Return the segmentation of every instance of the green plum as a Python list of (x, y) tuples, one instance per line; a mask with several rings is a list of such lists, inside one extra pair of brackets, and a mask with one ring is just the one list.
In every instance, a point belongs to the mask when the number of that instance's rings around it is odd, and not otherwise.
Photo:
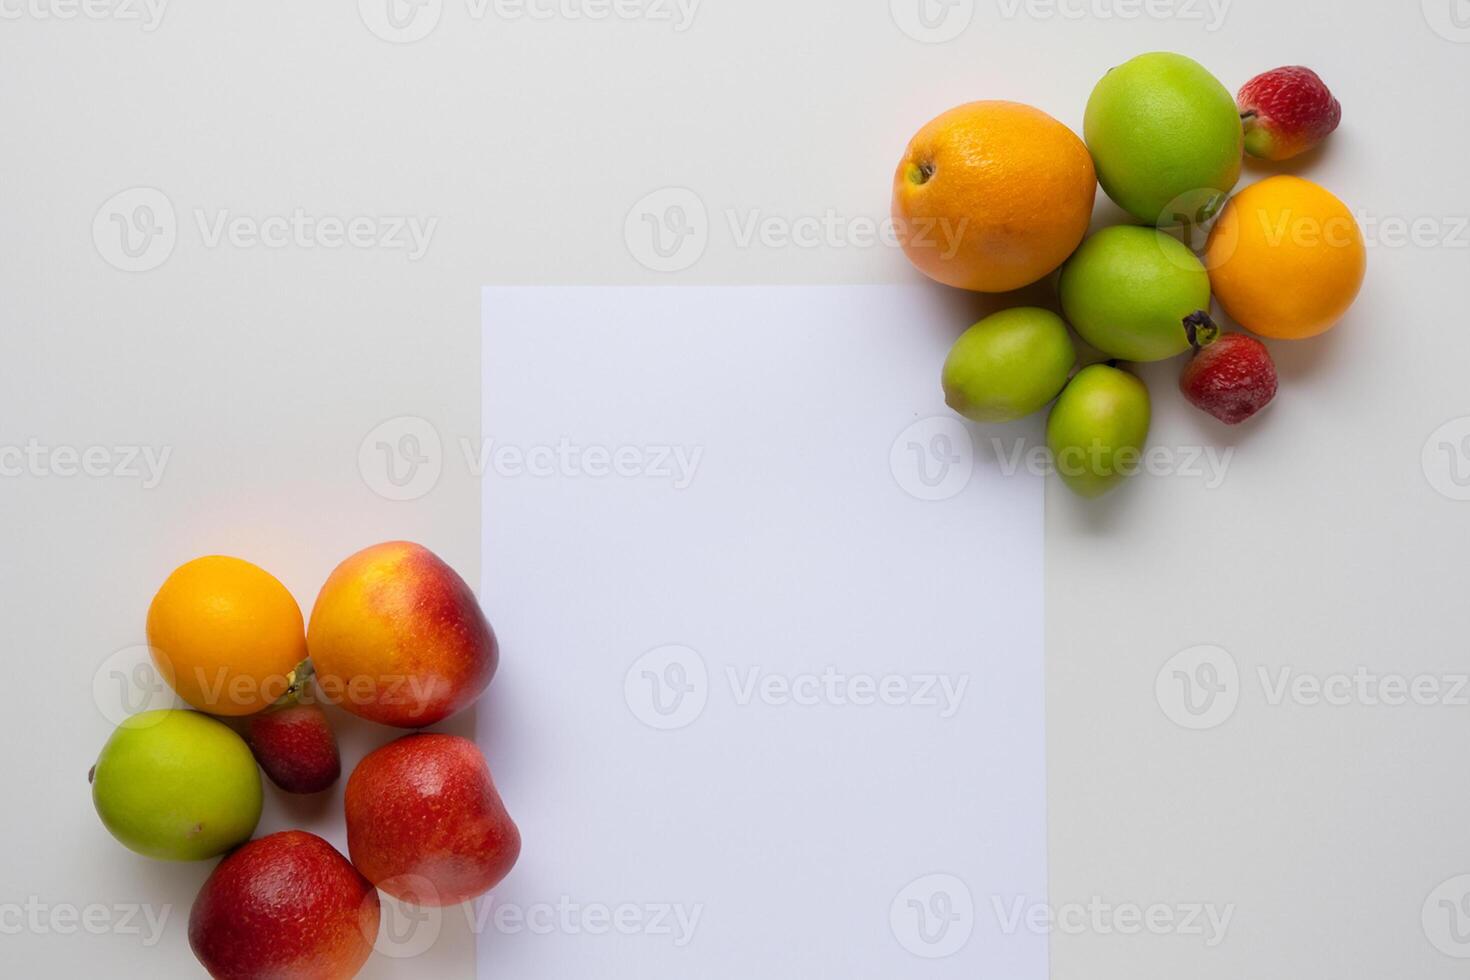
[(1212, 340), (1215, 327), (1208, 317), (1211, 295), (1209, 274), (1201, 261), (1182, 243), (1157, 229), (1134, 226), (1117, 226), (1103, 229), (1084, 242), (1064, 266), (1059, 282), (1060, 301), (1068, 320), (1086, 342), (1114, 357), (1141, 362), (1161, 360), (1186, 352), (1191, 346), (1191, 329), (1204, 328), (1203, 344)]
[(1080, 496), (1091, 498), (1101, 496), (1139, 468), (1151, 418), (1150, 400), (1146, 386), (1136, 377), (1111, 365), (1095, 364), (1080, 370), (1061, 394), (1048, 419), (1046, 436), (1057, 471), (1066, 485)]
[(1113, 201), (1145, 224), (1168, 225), (1205, 221), (1216, 213), (1239, 178), (1243, 155), (1243, 128), (1235, 98), (1215, 77), (1195, 61), (1178, 54), (1160, 52), (1141, 55), (1108, 72), (1093, 90), (1084, 114), (1084, 139), (1092, 154), (1100, 184)]
[(123, 721), (104, 746), (90, 776), (94, 805), (106, 828), (125, 846), (146, 856), (168, 860), (200, 860), (218, 856), (250, 838), (261, 816), (263, 798), (260, 773), (246, 742), (224, 723), (194, 711), (163, 710), (140, 713)]
[(1075, 350), (1065, 323), (1055, 314), (1042, 308), (1024, 307), (1000, 311), (971, 326), (958, 339), (947, 358), (941, 376), (947, 404), (961, 415), (978, 422), (1002, 422), (1017, 419), (1039, 410), (1062, 390), (1076, 361)]

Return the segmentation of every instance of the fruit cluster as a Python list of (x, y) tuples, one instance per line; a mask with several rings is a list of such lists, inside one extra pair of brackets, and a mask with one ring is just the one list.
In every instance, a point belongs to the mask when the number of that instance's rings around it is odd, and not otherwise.
[[(1244, 154), (1275, 162), (1312, 150), (1339, 125), (1341, 108), (1317, 74), (1300, 66), (1276, 69), (1247, 82), (1235, 99), (1204, 67), (1179, 54), (1151, 52), (1113, 69), (1096, 85), (1085, 110), (1083, 139), (1038, 109), (1010, 102), (975, 102), (951, 110), (927, 124), (911, 141), (894, 177), (893, 214), (905, 252), (916, 267), (940, 283), (980, 292), (1008, 292), (1056, 273), (1060, 313), (1022, 306), (988, 316), (963, 333), (945, 361), (942, 378), (947, 403), (964, 417), (983, 422), (1013, 421), (1054, 401), (1046, 438), (1063, 481), (1081, 496), (1100, 496), (1139, 468), (1152, 416), (1148, 388), (1117, 363), (1160, 361), (1193, 351), (1179, 381), (1185, 398), (1228, 425), (1238, 424), (1263, 409), (1276, 395), (1278, 379), (1268, 348), (1254, 336), (1221, 329), (1212, 315), (1212, 298), (1237, 325), (1268, 339), (1300, 339), (1322, 334), (1337, 323), (1357, 297), (1367, 268), (1363, 236), (1351, 210), (1324, 188), (1295, 176), (1275, 175), (1230, 196), (1240, 177)], [(1097, 185), (1137, 223), (1104, 227), (1088, 238)], [(1109, 360), (1081, 367), (1068, 326)], [(1191, 245), (1194, 232), (1209, 231), (1199, 255)]]
[(107, 741), (90, 775), (94, 804), (105, 827), (124, 845), (145, 856), (170, 860), (203, 860), (227, 854), (202, 886), (188, 919), (190, 947), (212, 976), (233, 978), (352, 977), (365, 965), (379, 931), (380, 891), (418, 906), (448, 906), (480, 896), (503, 879), (518, 859), (521, 839), (493, 784), (485, 759), (473, 742), (456, 736), (426, 733), (405, 735), (367, 754), (348, 778), (344, 803), (349, 859), (317, 835), (294, 830), (250, 840), (263, 810), (261, 770), (285, 793), (317, 793), (332, 787), (342, 771), (336, 739), (323, 701), (374, 722), (405, 728), (430, 726), (473, 702), (490, 682), (498, 662), (498, 643), (471, 590), (449, 566), (422, 546), (395, 541), (363, 550), (339, 564), (320, 591), (307, 626), (295, 599), (275, 577), (247, 561), (218, 555), (196, 559), (177, 568), (159, 589), (147, 614), (147, 638), (154, 663), (173, 691), (193, 708), (148, 711), (128, 717)]

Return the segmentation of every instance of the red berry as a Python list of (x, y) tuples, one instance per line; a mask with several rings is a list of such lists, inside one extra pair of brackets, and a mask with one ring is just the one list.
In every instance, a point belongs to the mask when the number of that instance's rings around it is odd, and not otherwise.
[(1180, 390), (1190, 402), (1228, 425), (1238, 424), (1264, 408), (1275, 396), (1278, 385), (1276, 369), (1267, 349), (1259, 340), (1240, 333), (1221, 335), (1213, 344), (1198, 350), (1184, 368), (1180, 381)]
[(285, 706), (269, 709), (250, 718), (247, 731), (247, 741), (261, 768), (282, 789), (288, 792), (302, 794), (319, 792), (331, 786), (340, 775), (340, 757), (334, 733), (322, 708), (315, 704), (291, 703)]
[(1275, 161), (1284, 160), (1310, 150), (1336, 129), (1341, 120), (1341, 106), (1318, 75), (1306, 67), (1290, 66), (1275, 69), (1257, 76), (1240, 88), (1237, 100), (1245, 128), (1245, 148), (1252, 156)]

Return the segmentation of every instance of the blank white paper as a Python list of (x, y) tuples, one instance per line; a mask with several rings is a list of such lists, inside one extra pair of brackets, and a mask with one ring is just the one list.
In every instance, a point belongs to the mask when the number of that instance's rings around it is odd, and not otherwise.
[[(483, 293), (483, 437), (459, 447), (483, 477), (483, 602), (502, 643), (501, 669), (478, 713), (478, 736), (525, 842), (510, 878), (474, 907), (480, 976), (489, 980), (800, 978), (1045, 978), (1048, 939), (1032, 913), (1046, 902), (1042, 607), (1042, 476), (1001, 466), (984, 430), (961, 424), (943, 404), (938, 378), (945, 351), (968, 321), (945, 290), (920, 287), (488, 288)], [(1039, 429), (1021, 426), (1006, 437), (1036, 439)]]

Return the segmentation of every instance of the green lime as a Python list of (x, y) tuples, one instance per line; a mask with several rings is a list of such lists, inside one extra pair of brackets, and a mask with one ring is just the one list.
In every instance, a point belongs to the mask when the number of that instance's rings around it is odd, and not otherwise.
[(1157, 229), (1134, 226), (1117, 226), (1103, 229), (1084, 242), (1064, 267), (1058, 284), (1061, 303), (1067, 319), (1086, 342), (1113, 357), (1142, 362), (1161, 360), (1183, 353), (1191, 348), (1186, 321), (1202, 322), (1209, 312), (1211, 293), (1209, 275), (1203, 264), (1185, 245)]
[(1217, 211), (1239, 178), (1243, 154), (1243, 128), (1235, 98), (1213, 75), (1195, 61), (1178, 54), (1160, 52), (1141, 55), (1110, 71), (1099, 81), (1088, 102), (1084, 118), (1085, 141), (1093, 157), (1100, 184), (1113, 201), (1145, 224), (1165, 226), (1205, 221)]
[(214, 857), (249, 839), (259, 821), (262, 807), (262, 784), (256, 762), (244, 740), (225, 724), (200, 713), (181, 710), (157, 710), (134, 715), (123, 722), (105, 744), (91, 774), (93, 802), (106, 828), (125, 846), (145, 856), (169, 860), (199, 860)]
[(1057, 400), (1047, 423), (1047, 441), (1058, 473), (1069, 488), (1083, 497), (1100, 497), (1140, 468), (1151, 417), (1150, 400), (1146, 386), (1135, 376), (1106, 364), (1093, 364), (1078, 372)]
[(1017, 419), (1040, 409), (1061, 391), (1076, 361), (1075, 349), (1063, 320), (1046, 309), (1023, 307), (1001, 311), (979, 321), (960, 336), (943, 366), (942, 381), (947, 404), (957, 412), (973, 420), (983, 422), (1002, 422)]

